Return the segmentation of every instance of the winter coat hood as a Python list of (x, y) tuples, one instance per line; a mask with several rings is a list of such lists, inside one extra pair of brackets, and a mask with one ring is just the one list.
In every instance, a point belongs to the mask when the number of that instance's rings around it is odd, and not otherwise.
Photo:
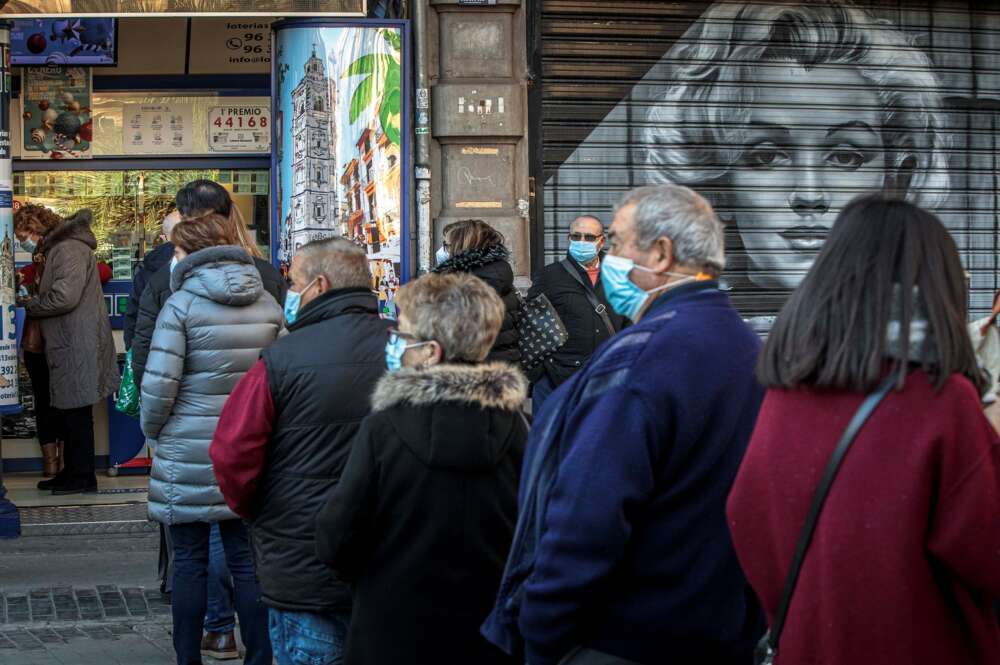
[[(441, 468), (472, 469), (492, 468), (504, 458), (512, 442), (515, 424), (509, 414), (520, 408), (527, 395), (527, 381), (517, 367), (506, 363), (498, 362), (475, 365), (445, 364), (422, 370), (405, 368), (395, 373), (386, 375), (379, 381), (372, 399), (373, 413), (401, 409), (400, 417), (395, 425), (400, 440), (427, 466)], [(468, 445), (468, 441), (481, 441), (482, 445)]]
[(76, 240), (85, 244), (93, 251), (97, 249), (97, 241), (91, 227), (93, 217), (90, 210), (85, 209), (79, 211), (57, 226), (42, 238), (38, 252), (45, 254), (58, 244), (67, 240)]
[(252, 257), (243, 249), (237, 246), (219, 246), (204, 249), (191, 254), (177, 264), (171, 275), (171, 288), (173, 292), (183, 290), (223, 305), (232, 306), (246, 306), (256, 302), (264, 291), (260, 274), (254, 264)]

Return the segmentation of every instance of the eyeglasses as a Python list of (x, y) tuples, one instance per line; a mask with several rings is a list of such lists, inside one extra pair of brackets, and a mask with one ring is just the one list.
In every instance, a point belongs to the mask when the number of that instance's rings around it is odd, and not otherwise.
[(389, 328), (387, 331), (387, 338), (389, 343), (396, 344), (401, 339), (407, 342), (415, 342), (420, 340), (417, 337), (409, 333), (402, 332), (394, 328)]
[(594, 242), (599, 240), (603, 238), (603, 234), (587, 234), (574, 232), (569, 234), (570, 240), (575, 241), (579, 241)]

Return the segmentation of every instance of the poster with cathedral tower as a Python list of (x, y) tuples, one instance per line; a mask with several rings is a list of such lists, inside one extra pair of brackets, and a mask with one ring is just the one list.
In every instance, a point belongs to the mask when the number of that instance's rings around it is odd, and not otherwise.
[(407, 180), (402, 171), (408, 149), (404, 127), (409, 96), (405, 85), (406, 57), (404, 24), (396, 23), (327, 23), (299, 19), (275, 25), (274, 91), (274, 145), (272, 171), (274, 182), (275, 261), (286, 270), (295, 251), (310, 241), (336, 236), (347, 238), (364, 248), (369, 258), (373, 290), (377, 291), (386, 313), (391, 313), (394, 293), (407, 272)]

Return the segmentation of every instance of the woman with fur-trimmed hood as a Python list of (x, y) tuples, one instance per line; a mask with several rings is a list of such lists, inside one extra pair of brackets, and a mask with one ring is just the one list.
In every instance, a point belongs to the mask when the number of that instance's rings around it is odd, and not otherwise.
[(398, 330), (390, 330), (385, 354), (390, 372), (378, 383), (372, 400), (373, 413), (363, 421), (340, 481), (317, 520), (317, 551), (342, 580), (355, 582), (354, 604), (346, 649), (345, 664), (404, 663), (411, 665), (500, 665), (514, 662), (480, 636), (479, 627), (491, 608), (511, 541), (516, 520), (518, 481), (527, 433), (526, 422), (519, 410), (526, 397), (527, 383), (519, 368), (506, 362), (484, 362), (501, 326), (505, 311), (499, 297), (481, 280), (465, 274), (430, 274), (401, 288), (395, 300), (400, 311)]
[(504, 243), (503, 235), (482, 220), (468, 219), (450, 224), (443, 229), (444, 243), (443, 249), (449, 257), (437, 266), (433, 272), (445, 274), (456, 273), (470, 273), (481, 279), (494, 289), (502, 300), (504, 307), (503, 323), (486, 360), (518, 363), (521, 358), (517, 325), (519, 321), (519, 301), (514, 284), (514, 274), (509, 259), (510, 254)]

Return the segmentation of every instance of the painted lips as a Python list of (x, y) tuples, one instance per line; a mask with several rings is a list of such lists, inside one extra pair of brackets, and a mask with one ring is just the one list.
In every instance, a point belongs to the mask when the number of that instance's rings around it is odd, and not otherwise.
[(785, 239), (793, 250), (802, 251), (814, 252), (820, 249), (827, 238), (829, 234), (829, 228), (822, 226), (797, 226), (786, 230), (780, 233), (781, 237)]

